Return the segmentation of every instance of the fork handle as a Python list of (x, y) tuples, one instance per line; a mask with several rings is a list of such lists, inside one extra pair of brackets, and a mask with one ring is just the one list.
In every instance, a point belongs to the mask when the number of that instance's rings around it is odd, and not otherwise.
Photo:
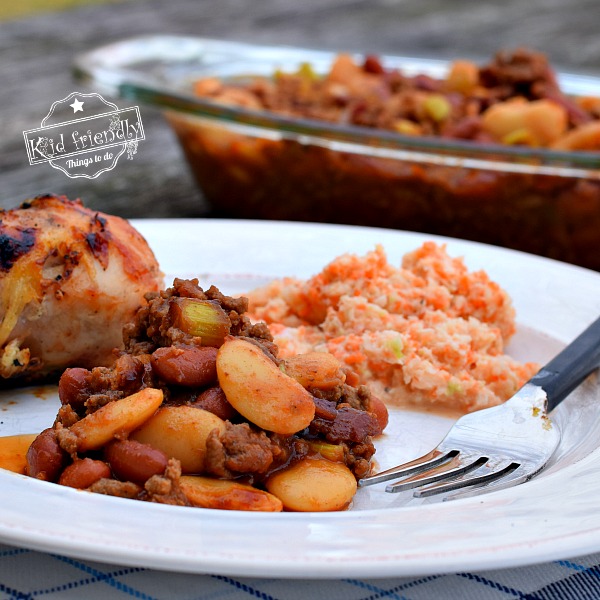
[(532, 378), (529, 383), (540, 386), (546, 393), (548, 403), (547, 407), (548, 413), (555, 408), (592, 372), (600, 366), (600, 316), (574, 340), (536, 374)]

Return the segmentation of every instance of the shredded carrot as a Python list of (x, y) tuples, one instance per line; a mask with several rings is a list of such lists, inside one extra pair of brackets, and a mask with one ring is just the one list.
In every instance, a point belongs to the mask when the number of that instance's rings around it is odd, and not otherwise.
[(400, 267), (391, 266), (381, 245), (362, 257), (350, 254), (340, 256), (324, 267), (321, 272), (306, 280), (286, 278), (249, 293), (250, 309), (256, 319), (268, 323), (283, 356), (313, 350), (331, 352), (384, 400), (412, 406), (438, 405), (464, 412), (475, 410), (503, 402), (519, 388), (538, 368), (534, 363), (521, 364), (504, 353), (505, 344), (515, 331), (515, 312), (509, 295), (483, 271), (469, 272), (462, 259), (448, 256), (445, 245), (428, 242), (404, 256)]

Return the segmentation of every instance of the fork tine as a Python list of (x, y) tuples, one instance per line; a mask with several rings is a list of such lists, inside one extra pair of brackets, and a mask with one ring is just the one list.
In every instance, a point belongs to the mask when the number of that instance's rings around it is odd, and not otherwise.
[(458, 450), (452, 450), (443, 453), (436, 449), (423, 456), (414, 460), (391, 468), (376, 474), (362, 478), (358, 482), (358, 487), (363, 487), (387, 481), (391, 479), (403, 478), (425, 472), (443, 465), (449, 462), (458, 455)]
[[(505, 461), (500, 465), (489, 472), (482, 475), (469, 476), (446, 483), (443, 482), (424, 486), (414, 492), (414, 496), (418, 498), (423, 498), (446, 493), (467, 488), (486, 486), (491, 483), (505, 477), (514, 472), (522, 465), (516, 462)], [(516, 478), (515, 483), (519, 480)]]
[(479, 456), (467, 462), (461, 461), (458, 467), (443, 471), (433, 472), (433, 473), (427, 476), (427, 472), (419, 476), (413, 477), (386, 486), (385, 492), (395, 493), (403, 491), (449, 479), (453, 479), (470, 472), (484, 465), (489, 459), (484, 456)]

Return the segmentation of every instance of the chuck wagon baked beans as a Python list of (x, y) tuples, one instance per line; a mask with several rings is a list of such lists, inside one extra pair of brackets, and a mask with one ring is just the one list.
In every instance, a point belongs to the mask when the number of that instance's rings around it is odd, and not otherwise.
[(198, 80), (194, 86), (195, 94), (223, 103), (276, 112), (287, 115), (389, 130), (412, 136), (431, 136), (537, 147), (551, 147), (564, 150), (600, 150), (600, 98), (592, 97), (570, 98), (560, 90), (555, 73), (543, 54), (522, 48), (517, 50), (499, 52), (490, 63), (480, 66), (468, 60), (455, 60), (444, 78), (436, 78), (424, 74), (408, 75), (397, 69), (385, 67), (377, 56), (366, 56), (361, 63), (347, 54), (338, 54), (327, 74), (320, 76), (307, 63), (294, 73), (276, 72), (273, 77), (247, 76), (238, 80), (212, 77)]
[[(395, 228), (468, 239), (529, 252), (600, 270), (600, 98), (589, 96), (572, 96), (562, 90), (557, 76), (545, 55), (526, 49), (500, 51), (485, 65), (457, 59), (442, 77), (386, 65), (385, 59), (369, 56), (359, 59), (341, 53), (326, 73), (316, 73), (308, 63), (293, 72), (274, 71), (270, 77), (245, 72), (222, 78), (202, 78), (194, 84), (197, 97), (245, 111), (261, 111), (263, 117), (283, 119), (304, 135), (280, 135), (280, 122), (250, 132), (224, 120), (201, 119), (172, 110), (167, 114), (205, 198), (221, 216), (335, 223)], [(351, 137), (348, 145), (335, 143), (343, 132)]]
[(204, 292), (195, 280), (176, 280), (170, 289), (148, 295), (147, 303), (124, 329), (125, 350), (111, 367), (66, 369), (59, 382), (60, 408), (53, 426), (40, 433), (27, 448), (26, 471), (31, 477), (97, 493), (169, 504), (221, 509), (276, 511), (325, 511), (347, 509), (357, 489), (357, 480), (370, 472), (374, 437), (380, 434), (388, 423), (385, 405), (357, 383), (355, 375), (329, 354), (314, 352), (285, 359), (278, 358), (278, 350), (265, 323), (252, 323), (245, 315), (247, 299), (226, 297), (213, 287)]

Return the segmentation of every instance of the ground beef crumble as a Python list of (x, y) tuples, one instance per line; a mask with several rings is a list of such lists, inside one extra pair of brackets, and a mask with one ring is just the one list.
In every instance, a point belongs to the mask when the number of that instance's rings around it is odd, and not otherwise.
[(126, 481), (126, 482), (108, 478), (103, 478), (92, 484), (87, 490), (92, 492), (123, 498), (134, 499), (138, 498), (142, 490), (139, 485), (132, 482)]
[(286, 461), (292, 453), (293, 441), (288, 438), (284, 438), (279, 440), (270, 438), (263, 430), (253, 430), (247, 422), (238, 424), (226, 423), (226, 428), (224, 432), (212, 431), (207, 440), (206, 471), (221, 478), (235, 478), (242, 474), (258, 476), (264, 475), (274, 466)]
[(181, 466), (180, 462), (174, 459), (170, 459), (163, 475), (155, 475), (149, 478), (144, 485), (145, 493), (141, 499), (163, 504), (182, 506), (189, 506), (191, 505), (184, 493), (182, 492), (179, 484), (179, 480), (181, 476)]

